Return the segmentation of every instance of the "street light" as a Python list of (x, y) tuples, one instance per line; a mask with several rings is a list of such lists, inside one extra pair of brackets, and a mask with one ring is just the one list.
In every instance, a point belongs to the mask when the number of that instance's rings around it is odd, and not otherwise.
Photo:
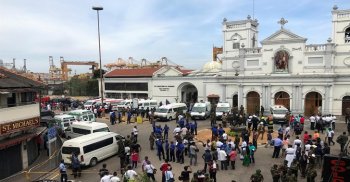
[(103, 106), (103, 85), (102, 81), (103, 77), (102, 70), (101, 53), (100, 37), (100, 33), (99, 16), (99, 11), (103, 10), (103, 7), (100, 7), (96, 6), (98, 7), (93, 6), (92, 9), (92, 10), (96, 10), (97, 14), (98, 31), (98, 38), (99, 52), (99, 56), (100, 72), (100, 86), (101, 102), (101, 106)]

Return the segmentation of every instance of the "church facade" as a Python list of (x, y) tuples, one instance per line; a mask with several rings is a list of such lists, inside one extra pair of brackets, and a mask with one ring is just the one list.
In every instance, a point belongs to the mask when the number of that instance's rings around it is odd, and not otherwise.
[[(282, 27), (270, 36), (260, 41), (262, 47), (258, 47), (258, 22), (248, 16), (246, 20), (230, 21), (224, 19), (222, 23), (223, 35), (223, 52), (220, 56), (221, 60), (208, 63), (202, 69), (184, 74), (181, 70), (169, 67), (164, 67), (155, 71), (148, 77), (136, 77), (124, 78), (110, 72), (105, 75), (105, 83), (134, 82), (142, 82), (147, 83), (147, 97), (161, 101), (169, 100), (171, 102), (194, 102), (207, 99), (207, 95), (218, 95), (223, 102), (229, 102), (233, 106), (244, 106), (247, 113), (255, 113), (260, 106), (267, 108), (271, 105), (283, 105), (290, 109), (292, 113), (310, 115), (315, 113), (343, 115), (346, 107), (350, 107), (350, 10), (339, 10), (334, 6), (332, 13), (332, 35), (325, 37), (325, 43), (308, 45), (307, 39), (294, 33), (286, 28), (287, 20), (282, 18), (279, 22)], [(106, 89), (105, 96), (117, 92), (133, 92), (128, 90), (120, 91)]]

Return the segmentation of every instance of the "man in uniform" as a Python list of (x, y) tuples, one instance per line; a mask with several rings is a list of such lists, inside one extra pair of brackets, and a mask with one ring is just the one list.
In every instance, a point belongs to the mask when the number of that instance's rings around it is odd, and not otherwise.
[(342, 132), (344, 133), (338, 137), (336, 141), (338, 142), (336, 143), (339, 143), (341, 147), (341, 152), (345, 151), (344, 150), (344, 148), (348, 140), (348, 135), (347, 137), (346, 132)]
[(293, 172), (292, 170), (288, 170), (287, 177), (286, 175), (286, 180), (282, 182), (297, 182), (297, 178)]
[(299, 164), (297, 159), (293, 159), (293, 160), (289, 169), (289, 171), (290, 171), (294, 174), (297, 179), (298, 175)]
[(310, 167), (308, 167), (306, 174), (307, 178), (307, 182), (315, 182), (315, 179), (317, 175), (317, 171), (315, 169), (314, 165), (310, 165)]
[(271, 170), (270, 170), (273, 180), (273, 182), (279, 182), (280, 176), (280, 172), (279, 172), (277, 164), (274, 164), (271, 168)]
[(126, 160), (125, 147), (124, 142), (122, 140), (118, 140), (118, 153), (120, 160), (120, 169), (123, 170), (124, 166), (125, 158)]
[(154, 150), (155, 136), (153, 132), (152, 131), (149, 137), (150, 147), (151, 150)]
[(263, 182), (264, 180), (264, 178), (262, 174), (261, 175), (261, 170), (259, 169), (255, 171), (257, 172), (251, 176), (250, 180), (253, 182)]
[(286, 176), (288, 168), (287, 166), (288, 162), (287, 160), (284, 160), (284, 164), (281, 164), (278, 169), (280, 173), (281, 177), (281, 181), (285, 181), (286, 180)]

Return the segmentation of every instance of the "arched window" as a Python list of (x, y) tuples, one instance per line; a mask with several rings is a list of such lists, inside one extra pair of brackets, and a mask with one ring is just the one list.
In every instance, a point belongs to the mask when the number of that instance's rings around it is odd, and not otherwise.
[(348, 27), (345, 31), (345, 43), (350, 43), (350, 27)]
[(238, 36), (237, 32), (236, 34), (232, 36), (233, 45), (233, 49), (239, 49), (240, 47), (240, 42), (241, 38), (239, 34)]

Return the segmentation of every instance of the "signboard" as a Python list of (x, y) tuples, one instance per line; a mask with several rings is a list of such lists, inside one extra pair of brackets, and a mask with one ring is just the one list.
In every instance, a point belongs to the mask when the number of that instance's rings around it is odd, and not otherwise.
[(137, 109), (138, 107), (138, 100), (139, 99), (136, 98), (132, 99), (132, 107), (133, 109)]
[(324, 158), (322, 175), (323, 177), (323, 182), (343, 182), (350, 181), (350, 167), (349, 169), (350, 163), (350, 159), (349, 157), (345, 157), (339, 158), (339, 156), (327, 155), (325, 155)]
[(23, 130), (34, 127), (39, 126), (40, 126), (40, 121), (39, 117), (33, 117), (35, 118), (31, 118), (17, 121), (8, 123), (1, 124), (0, 127), (0, 135), (9, 133), (13, 133), (17, 131)]
[(155, 85), (154, 87), (158, 88), (160, 92), (161, 91), (169, 91), (169, 89), (175, 87), (172, 85)]

